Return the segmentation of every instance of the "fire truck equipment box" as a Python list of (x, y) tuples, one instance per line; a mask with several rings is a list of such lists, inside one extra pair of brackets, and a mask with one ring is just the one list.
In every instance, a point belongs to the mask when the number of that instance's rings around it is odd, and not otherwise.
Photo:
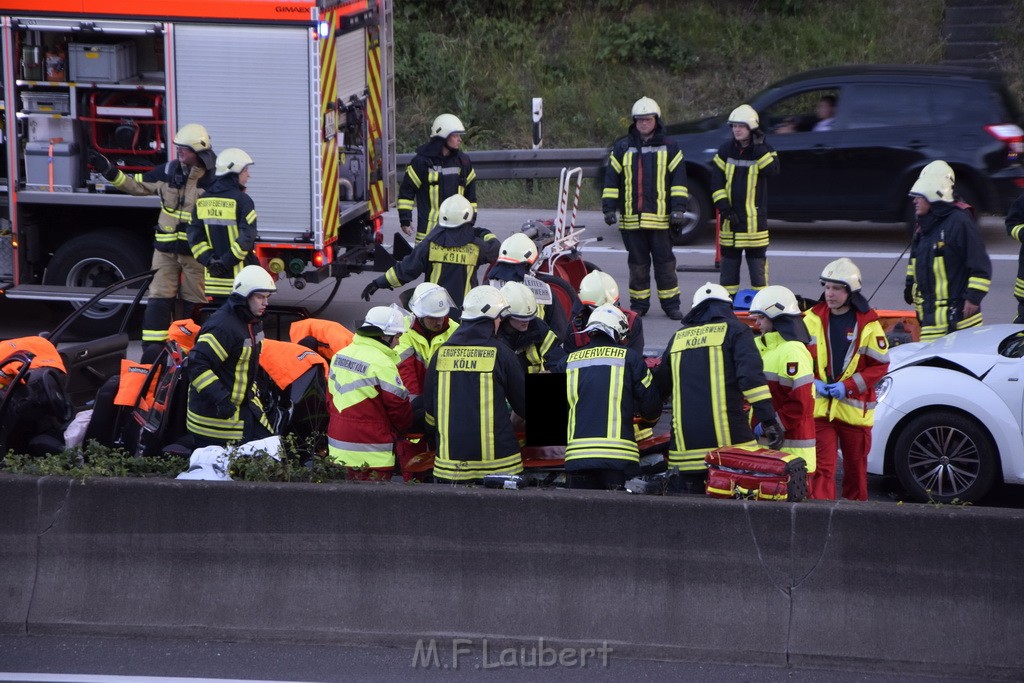
[(57, 114), (66, 115), (70, 113), (70, 97), (69, 93), (42, 92), (22, 92), (21, 95), (24, 111), (28, 113), (34, 113)]
[(54, 191), (72, 191), (81, 185), (81, 158), (78, 143), (38, 141), (26, 143), (26, 183), (28, 189), (49, 190), (51, 186), (51, 146), (52, 148), (52, 186)]
[(113, 44), (96, 44), (68, 43), (68, 53), (70, 68), (70, 80), (74, 82), (119, 82), (135, 76), (137, 72), (136, 47), (132, 41)]

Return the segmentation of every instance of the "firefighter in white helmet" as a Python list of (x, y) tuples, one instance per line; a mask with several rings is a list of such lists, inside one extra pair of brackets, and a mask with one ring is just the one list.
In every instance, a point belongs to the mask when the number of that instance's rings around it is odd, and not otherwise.
[(750, 403), (755, 421), (765, 425), (764, 435), (769, 447), (778, 448), (783, 442), (783, 431), (777, 420), (761, 359), (751, 329), (735, 317), (729, 293), (721, 285), (707, 282), (695, 291), (692, 308), (683, 320), (682, 327), (668, 344), (654, 378), (663, 400), (671, 399), (673, 412), (672, 435), (669, 453), (669, 467), (677, 470), (689, 489), (703, 481), (705, 473), (704, 457), (709, 450), (725, 446), (758, 448), (744, 404)]
[(745, 252), (751, 287), (756, 291), (768, 285), (768, 266), (766, 254), (769, 243), (767, 220), (767, 178), (779, 174), (780, 166), (776, 152), (766, 140), (765, 132), (760, 128), (758, 114), (751, 106), (744, 104), (733, 110), (728, 119), (733, 137), (721, 146), (712, 160), (711, 188), (713, 201), (720, 217), (720, 235), (721, 259), (720, 282), (733, 297), (739, 291), (741, 262)]
[(566, 337), (565, 348), (568, 353), (589, 343), (589, 337), (585, 330), (588, 324), (590, 315), (596, 308), (608, 304), (618, 307), (626, 317), (628, 325), (628, 331), (624, 342), (627, 347), (631, 348), (643, 356), (645, 343), (642, 319), (637, 313), (621, 307), (618, 286), (614, 278), (606, 272), (595, 270), (589, 273), (581, 280), (578, 291), (579, 303), (574, 305), (570, 320), (570, 329)]
[(632, 124), (626, 136), (614, 142), (606, 173), (602, 198), (602, 207), (607, 225), (614, 225), (621, 213), (620, 231), (628, 254), (630, 309), (642, 316), (649, 310), (651, 297), (650, 272), (653, 264), (658, 301), (667, 316), (677, 320), (682, 318), (676, 266), (669, 230), (683, 228), (689, 195), (683, 154), (676, 142), (665, 135), (659, 104), (647, 97), (642, 97), (632, 106)]
[(206, 303), (203, 268), (193, 257), (187, 240), (187, 229), (196, 200), (214, 181), (215, 156), (206, 127), (192, 122), (179, 129), (172, 140), (176, 150), (175, 158), (144, 173), (125, 173), (94, 149), (89, 151), (89, 163), (116, 188), (128, 194), (139, 196), (156, 195), (160, 197), (161, 207), (154, 232), (152, 267), (156, 272), (148, 290), (142, 335), (144, 361), (149, 361), (162, 348), (162, 344), (168, 337), (168, 329), (174, 317), (175, 301), (180, 297), (189, 305)]
[(197, 447), (251, 441), (270, 436), (272, 431), (259, 397), (260, 391), (256, 384), (256, 375), (263, 336), (262, 319), (272, 293), (276, 291), (274, 277), (260, 266), (253, 265), (242, 268), (234, 278), (230, 295), (202, 326), (189, 357), (188, 371), (189, 383), (186, 425)]
[(526, 409), (525, 376), (512, 350), (495, 335), (509, 306), (499, 290), (488, 284), (472, 288), (465, 298), (460, 327), (430, 360), (424, 393), (424, 403), (427, 424), (436, 430), (437, 447), (433, 475), (441, 482), (471, 483), (480, 481), (488, 474), (516, 474), (522, 471), (522, 462), (518, 440), (512, 425), (512, 412), (523, 417)]
[[(479, 266), (493, 262), (497, 256), (499, 245), (497, 238), (488, 230), (474, 227), (475, 208), (467, 198), (458, 193), (449, 197), (442, 203), (438, 218), (439, 229), (432, 231), (427, 238), (418, 244), (409, 255), (369, 283), (362, 292), (362, 298), (367, 301), (380, 288), (392, 289), (403, 285), (426, 273), (427, 281), (438, 284), (447, 290), (455, 306), (460, 307), (468, 291), (477, 284), (477, 270)], [(458, 311), (453, 309), (451, 316), (457, 320)]]
[(981, 302), (991, 286), (991, 263), (970, 207), (957, 204), (954, 195), (955, 178), (952, 169), (943, 161), (937, 160), (924, 167), (910, 191), (917, 217), (917, 226), (910, 249), (904, 296), (906, 303), (915, 305), (920, 322), (922, 341), (934, 340), (948, 333), (982, 324)]
[(215, 170), (216, 180), (196, 203), (188, 230), (188, 238), (193, 257), (206, 268), (206, 293), (215, 297), (224, 297), (230, 294), (232, 280), (245, 266), (258, 263), (254, 250), (257, 233), (257, 216), (253, 200), (246, 190), (253, 163), (252, 157), (240, 148), (227, 148), (217, 155)]
[[(760, 290), (754, 297), (750, 305), (749, 314), (760, 334), (755, 341), (761, 356), (773, 404), (784, 431), (784, 439), (781, 450), (804, 459), (808, 475), (815, 471), (814, 372), (813, 360), (807, 346), (811, 340), (794, 293), (783, 286), (773, 285)], [(754, 437), (763, 437), (765, 425), (758, 423), (754, 426)]]
[(400, 359), (398, 368), (407, 389), (414, 400), (422, 394), (428, 363), (438, 348), (448, 340), (458, 327), (458, 323), (451, 319), (450, 314), (454, 306), (450, 296), (445, 288), (433, 283), (425, 282), (415, 286), (408, 304), (413, 316), (409, 329), (401, 337), (396, 348)]
[(561, 341), (565, 339), (569, 324), (567, 312), (555, 298), (560, 296), (569, 299), (575, 298), (572, 287), (562, 278), (544, 272), (532, 272), (539, 255), (539, 250), (533, 240), (526, 234), (519, 232), (511, 235), (501, 243), (497, 260), (487, 272), (488, 283), (500, 289), (507, 282), (524, 283), (529, 277), (533, 286), (546, 288), (546, 298), (542, 293), (544, 303), (538, 302), (538, 315)]
[(636, 415), (653, 424), (661, 414), (662, 402), (642, 355), (623, 345), (628, 331), (628, 323), (623, 312), (613, 304), (607, 303), (595, 308), (590, 315), (586, 331), (588, 338), (586, 345), (574, 351), (560, 364), (559, 371), (566, 371), (566, 389), (569, 406), (569, 430), (565, 462), (569, 488), (621, 489), (627, 480), (639, 474), (639, 451), (634, 434), (633, 419)]
[(338, 352), (331, 361), (328, 385), (328, 456), (333, 461), (348, 468), (352, 478), (389, 480), (395, 465), (395, 444), (413, 425), (413, 414), (409, 393), (398, 373), (398, 355), (393, 348), (397, 339), (407, 329), (409, 313), (393, 304), (389, 306), (377, 306), (370, 309), (350, 344)]
[(806, 313), (804, 318), (810, 337), (808, 346), (815, 363), (815, 386), (816, 472), (809, 477), (809, 498), (836, 499), (835, 479), (838, 450), (842, 448), (844, 474), (842, 484), (842, 497), (854, 500), (867, 500), (867, 456), (870, 446), (875, 400), (875, 385), (887, 372), (889, 363), (887, 338), (877, 315), (861, 292), (861, 271), (851, 259), (844, 257), (828, 263), (821, 274), (823, 293), (820, 301)]
[(466, 130), (461, 120), (453, 114), (445, 113), (436, 117), (431, 125), (429, 141), (420, 147), (407, 167), (399, 191), (397, 205), (401, 229), (408, 236), (413, 236), (412, 215), (415, 206), (416, 212), (415, 242), (420, 243), (437, 224), (441, 204), (449, 197), (456, 194), (464, 195), (473, 206), (477, 208), (475, 173), (470, 158), (461, 149), (462, 137)]
[(508, 315), (504, 318), (497, 334), (514, 351), (525, 373), (552, 372), (565, 356), (561, 340), (539, 316), (539, 308), (534, 295), (529, 287), (519, 282), (507, 282), (499, 290), (509, 304)]

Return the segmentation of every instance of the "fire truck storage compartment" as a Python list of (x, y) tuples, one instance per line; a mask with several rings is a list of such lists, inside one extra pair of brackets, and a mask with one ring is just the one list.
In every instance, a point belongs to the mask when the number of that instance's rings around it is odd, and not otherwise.
[(21, 92), (23, 108), (25, 112), (34, 113), (59, 114), (66, 115), (70, 113), (70, 95), (66, 92), (29, 92)]
[(80, 117), (87, 125), (88, 136), (91, 146), (103, 154), (116, 156), (120, 169), (134, 171), (146, 171), (165, 160), (165, 143), (162, 132), (167, 120), (163, 118), (163, 96), (159, 93), (131, 91), (100, 91), (89, 93), (88, 104), (88, 114)]
[(62, 191), (73, 191), (81, 185), (81, 156), (77, 142), (58, 142), (38, 141), (26, 143), (25, 150), (26, 178), (27, 189)]
[(137, 73), (136, 44), (130, 41), (111, 44), (68, 43), (68, 56), (70, 68), (70, 79), (74, 82), (119, 82), (134, 77)]

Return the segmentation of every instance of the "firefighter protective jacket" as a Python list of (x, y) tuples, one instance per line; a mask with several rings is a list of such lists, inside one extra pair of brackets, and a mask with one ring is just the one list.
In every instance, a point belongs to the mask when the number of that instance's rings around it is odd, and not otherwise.
[(399, 287), (426, 273), (426, 280), (446, 288), (456, 306), (460, 307), (467, 292), (478, 284), (476, 272), (480, 265), (494, 261), (497, 257), (500, 244), (492, 233), (482, 228), (475, 228), (468, 223), (458, 227), (435, 230), (414, 248), (413, 252), (374, 281), (379, 287), (386, 288)]
[[(239, 184), (237, 174), (229, 173), (217, 179), (196, 202), (188, 229), (188, 240), (192, 254), (207, 269), (205, 289), (209, 296), (228, 296), (231, 292), (234, 278), (244, 266), (259, 264), (253, 252), (257, 234), (257, 216), (252, 199)], [(219, 261), (231, 271), (226, 277), (216, 277), (211, 275), (208, 268), (213, 261)]]
[(1024, 302), (1024, 194), (1022, 194), (1013, 203), (1005, 218), (1005, 225), (1008, 236), (1021, 243), (1018, 259), (1018, 268), (1014, 286), (1014, 295), (1020, 302)]
[(709, 450), (725, 446), (757, 448), (744, 405), (750, 403), (757, 421), (766, 422), (776, 419), (760, 356), (750, 329), (736, 318), (729, 303), (708, 299), (692, 309), (683, 320), (683, 327), (675, 334), (654, 374), (656, 384), (663, 399), (671, 397), (673, 413), (672, 438), (669, 454), (669, 466), (684, 472), (700, 472), (705, 470), (704, 457)]
[[(712, 199), (722, 217), (720, 236), (720, 246), (739, 248), (768, 247), (766, 182), (768, 175), (778, 175), (780, 166), (775, 150), (761, 138), (761, 142), (742, 147), (734, 139), (722, 145), (713, 159), (711, 181)], [(740, 225), (734, 225), (726, 218), (734, 210), (741, 220)]]
[(545, 370), (552, 372), (566, 356), (559, 339), (542, 319), (536, 317), (531, 320), (526, 331), (520, 332), (503, 323), (499, 330), (498, 336), (513, 350), (524, 372), (528, 374), (541, 372)]
[(642, 356), (629, 348), (616, 344), (605, 334), (597, 332), (584, 348), (573, 351), (560, 365), (559, 370), (567, 373), (566, 383), (569, 406), (568, 440), (565, 461), (566, 471), (597, 469), (635, 470), (639, 464), (639, 451), (634, 435), (633, 416), (638, 415), (650, 422), (656, 421), (663, 405)]
[(829, 345), (829, 308), (821, 301), (803, 315), (811, 340), (808, 347), (815, 364), (815, 377), (829, 383), (842, 380), (847, 395), (840, 399), (824, 398), (816, 395), (814, 412), (815, 418), (842, 422), (856, 426), (872, 426), (876, 402), (875, 385), (887, 373), (889, 363), (887, 337), (874, 309), (857, 310), (856, 324), (846, 357), (842, 362), (843, 372), (839, 377), (830, 378), (828, 372), (831, 356)]
[(426, 424), (437, 431), (437, 448), (434, 470), (435, 477), (451, 481), (477, 481), (489, 474), (515, 474), (523, 471), (519, 443), (512, 425), (510, 410), (521, 416), (525, 415), (525, 376), (512, 351), (493, 334), (493, 321), (486, 317), (462, 323), (446, 344), (440, 347), (430, 360), (423, 397)]
[(561, 298), (574, 301), (572, 305), (574, 309), (578, 302), (575, 291), (570, 284), (561, 278), (544, 272), (530, 273), (531, 265), (524, 262), (518, 263), (502, 262), (498, 261), (487, 271), (488, 283), (497, 288), (510, 281), (517, 282), (525, 284), (527, 274), (545, 283), (551, 293), (552, 301), (550, 305), (538, 304), (537, 316), (542, 319), (557, 336), (564, 337), (568, 332), (569, 323), (565, 311), (556, 301)]
[(329, 416), (328, 433), (329, 457), (337, 463), (350, 467), (394, 468), (394, 442), (412, 427), (412, 409), (408, 393), (398, 373), (398, 355), (380, 340), (357, 331), (352, 343), (335, 355), (330, 365), (328, 412)]
[(443, 201), (454, 194), (464, 194), (476, 211), (477, 207), (475, 178), (476, 173), (468, 156), (460, 150), (450, 151), (449, 155), (444, 154), (445, 138), (433, 138), (418, 149), (406, 170), (399, 191), (397, 205), (400, 223), (412, 223), (412, 211), (415, 204), (417, 216), (416, 243), (420, 242), (437, 226), (439, 207)]
[(246, 298), (235, 293), (213, 313), (202, 327), (195, 345), (189, 355), (188, 374), (190, 378), (187, 409), (187, 426), (190, 433), (223, 442), (239, 442), (247, 440), (242, 410), (253, 410), (268, 431), (272, 431), (259, 400), (259, 393), (254, 381), (259, 361), (261, 343), (264, 337), (262, 323), (250, 312)]
[(317, 342), (317, 351), (328, 361), (332, 360), (336, 353), (352, 342), (354, 336), (352, 332), (336, 321), (313, 318), (306, 318), (292, 322), (289, 328), (289, 338), (293, 343), (298, 343), (307, 337), (313, 337)]
[(669, 213), (686, 211), (689, 195), (682, 151), (674, 140), (665, 136), (664, 127), (659, 116), (653, 136), (647, 141), (642, 140), (634, 124), (630, 126), (628, 134), (614, 143), (605, 177), (601, 208), (605, 213), (618, 211), (621, 215), (620, 230), (647, 229), (669, 229)]
[(111, 180), (114, 187), (128, 194), (139, 196), (158, 195), (161, 200), (161, 210), (155, 230), (153, 247), (161, 252), (191, 255), (187, 231), (197, 199), (210, 187), (215, 177), (212, 170), (207, 170), (202, 163), (188, 168), (175, 159), (145, 173), (128, 175), (118, 170)]
[(931, 202), (929, 213), (918, 218), (918, 226), (911, 245), (906, 284), (913, 285), (915, 305), (920, 322), (922, 341), (932, 340), (953, 331), (982, 324), (982, 315), (980, 311), (965, 320), (962, 315), (963, 302), (967, 300), (979, 305), (991, 285), (991, 264), (979, 231), (968, 210), (951, 202)]
[(804, 342), (786, 338), (776, 330), (757, 337), (756, 344), (761, 356), (773, 406), (782, 424), (784, 431), (784, 441), (780, 450), (804, 458), (808, 473), (816, 470), (816, 446), (814, 416), (815, 399), (813, 390), (814, 372), (814, 361)]
[[(588, 344), (590, 340), (589, 334), (581, 331), (587, 326), (592, 308), (576, 301), (573, 305), (569, 327), (564, 346), (565, 350), (569, 353)], [(628, 309), (619, 308), (625, 314), (629, 326), (624, 346), (634, 350), (643, 358), (645, 343), (642, 319), (637, 313)]]
[(401, 336), (395, 350), (399, 357), (398, 369), (406, 388), (414, 399), (422, 394), (429, 362), (438, 348), (448, 341), (459, 325), (448, 318), (442, 330), (436, 333), (429, 332), (416, 317), (411, 328)]

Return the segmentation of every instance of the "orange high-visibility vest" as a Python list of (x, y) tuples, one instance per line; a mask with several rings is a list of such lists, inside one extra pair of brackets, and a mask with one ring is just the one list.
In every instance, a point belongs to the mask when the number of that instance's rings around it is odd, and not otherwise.
[(190, 319), (183, 319), (172, 322), (168, 330), (168, 340), (178, 343), (184, 353), (190, 352), (194, 345), (199, 334), (200, 326)]
[(325, 359), (316, 352), (298, 344), (269, 339), (265, 338), (262, 342), (259, 364), (267, 373), (279, 389), (285, 389), (312, 367), (321, 366), (326, 376), (328, 365)]
[[(0, 362), (16, 352), (24, 351), (36, 354), (30, 363), (30, 368), (55, 368), (66, 374), (66, 369), (60, 356), (53, 344), (48, 340), (39, 336), (32, 336), (0, 341)], [(8, 363), (0, 367), (0, 388), (6, 387), (21, 368), (21, 363)]]
[(319, 344), (318, 352), (329, 362), (337, 352), (351, 343), (354, 334), (338, 322), (322, 319), (308, 318), (295, 321), (291, 324), (289, 334), (291, 341), (296, 343), (305, 337), (311, 336), (318, 340)]

